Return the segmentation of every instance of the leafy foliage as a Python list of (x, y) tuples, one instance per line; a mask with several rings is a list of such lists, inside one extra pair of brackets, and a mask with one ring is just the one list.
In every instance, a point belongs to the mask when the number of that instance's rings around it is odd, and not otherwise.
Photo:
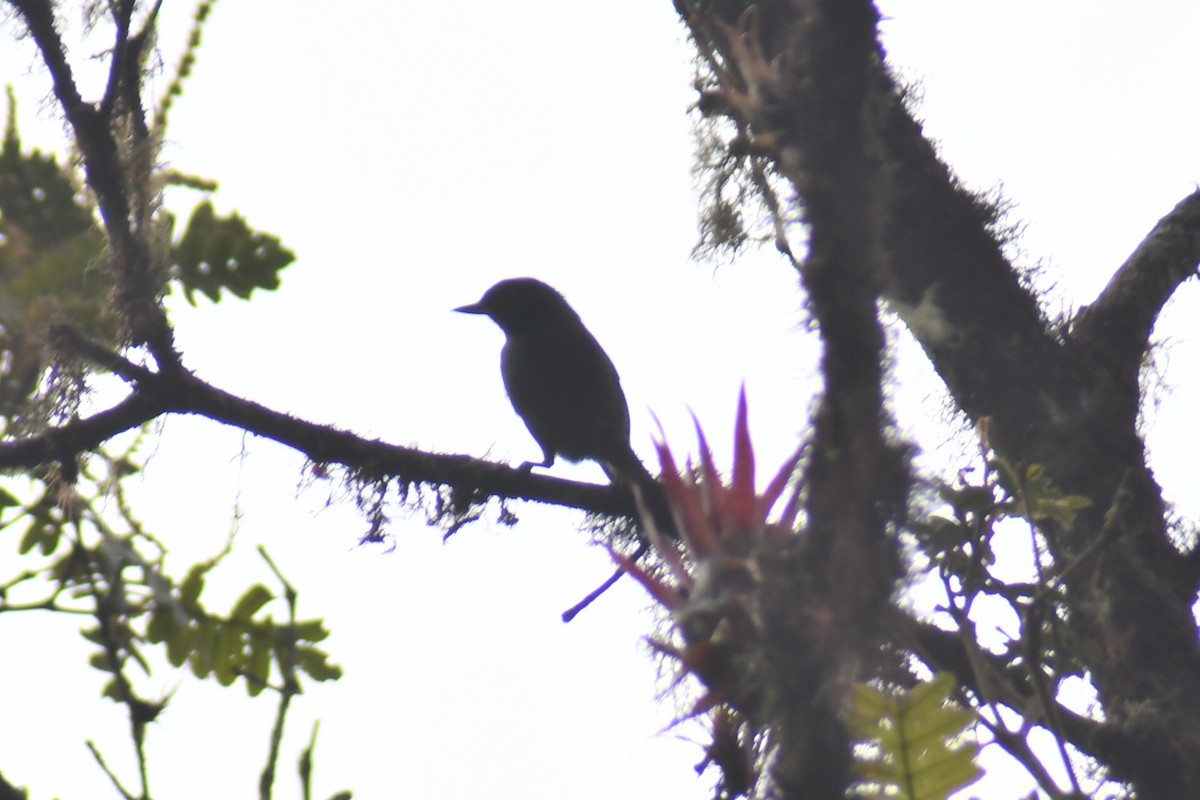
[[(990, 677), (965, 694), (983, 726), (996, 734), (996, 740), (1035, 774), (1045, 771), (1039, 762), (1046, 757), (1021, 746), (1009, 747), (1007, 743), (1020, 742), (1037, 725), (1055, 730), (1062, 724), (1054, 701), (1065, 678), (1088, 680), (1087, 659), (1097, 657), (1097, 643), (1077, 636), (1065, 623), (1068, 618), (1064, 577), (1092, 552), (1081, 552), (1074, 561), (1056, 562), (1050, 553), (1045, 532), (1048, 526), (1070, 527), (1091, 502), (1086, 497), (1063, 493), (1038, 463), (1020, 469), (988, 450), (984, 435), (982, 476), (972, 480), (972, 470), (962, 470), (956, 485), (944, 484), (938, 488), (948, 513), (934, 515), (914, 526), (920, 547), (940, 579), (947, 601), (940, 609), (942, 628), (960, 639), (980, 663), (986, 661)], [(983, 648), (978, 641), (973, 614), (985, 605), (991, 615), (999, 614), (1002, 607), (1017, 625)], [(1014, 708), (1015, 698), (1025, 698), (1022, 711), (1016, 731), (1005, 725), (1003, 708)], [(1064, 748), (1058, 755), (1074, 787), (1080, 786), (1072, 760)], [(1103, 531), (1092, 544), (1093, 549), (1105, 543)], [(1013, 556), (1021, 550), (1028, 552), (1017, 566)]]
[[(260, 582), (247, 587), (227, 614), (208, 608), (201, 600), (209, 576), (229, 552), (232, 544), (216, 557), (192, 566), (181, 580), (175, 580), (166, 569), (166, 552), (159, 540), (131, 515), (119, 483), (95, 479), (85, 468), (77, 492), (43, 486), (30, 503), (22, 503), (12, 492), (0, 490), (0, 531), (25, 526), (16, 550), (22, 555), (45, 557), (45, 562), (0, 584), (0, 612), (38, 609), (89, 613), (96, 620), (83, 634), (100, 648), (91, 658), (92, 666), (114, 674), (104, 694), (122, 703), (133, 696), (133, 679), (124, 672), (131, 661), (148, 675), (152, 664), (142, 651), (148, 646), (160, 645), (167, 661), (176, 668), (186, 664), (197, 678), (213, 678), (226, 687), (242, 677), (251, 697), (272, 686), (273, 673), (294, 684), (297, 672), (317, 681), (337, 680), (342, 672), (317, 645), (329, 635), (320, 619), (276, 621), (270, 612), (278, 598)], [(124, 519), (118, 521), (98, 513), (99, 503), (87, 498), (82, 489), (100, 489), (105, 483), (114, 493)], [(111, 471), (125, 476), (135, 471), (130, 452), (118, 458), (105, 457)], [(288, 599), (294, 603), (294, 590), (287, 586)]]
[[(294, 591), (287, 587), (290, 613), (282, 622), (273, 617), (280, 600), (261, 583), (249, 586), (226, 614), (210, 608), (201, 600), (207, 577), (229, 551), (189, 569), (178, 582), (166, 569), (166, 547), (138, 521), (124, 499), (121, 480), (141, 470), (133, 455), (136, 444), (118, 457), (99, 452), (78, 465), (68, 463), (0, 488), (0, 533), (15, 533), (16, 568), (0, 577), (0, 613), (34, 610), (87, 615), (92, 621), (80, 633), (97, 647), (88, 663), (111, 676), (102, 693), (129, 709), (134, 738), (140, 744), (146, 725), (164, 710), (167, 699), (142, 697), (138, 685), (162, 660), (152, 656), (156, 649), (171, 667), (187, 666), (195, 676), (229, 686), (242, 678), (251, 697), (271, 688), (287, 697), (299, 691), (300, 676), (319, 681), (336, 680), (342, 672), (318, 645), (329, 634), (320, 620), (294, 618)], [(17, 126), (16, 102), (10, 89), (8, 114), (0, 156), (0, 420), (8, 424), (24, 416), (42, 387), (53, 356), (47, 333), (54, 324), (65, 323), (87, 339), (114, 349), (121, 345), (121, 324), (109, 301), (113, 286), (105, 237), (96, 223), (94, 207), (72, 167), (60, 165), (55, 156), (23, 149)], [(198, 289), (217, 302), (222, 287), (245, 299), (253, 288), (278, 288), (277, 271), (295, 258), (272, 236), (254, 231), (239, 216), (217, 217), (207, 200), (198, 206), (181, 238), (170, 250), (179, 265), (172, 275), (188, 295)], [(201, 269), (209, 259), (221, 266), (216, 270)], [(103, 511), (113, 498), (118, 512)]]
[[(149, 61), (158, 6), (142, 10), (142, 31), (135, 33), (133, 2), (87, 11), (114, 24), (117, 36), (105, 100), (63, 109), (76, 136), (77, 163), (22, 147), (12, 88), (0, 154), (0, 429), (11, 436), (77, 417), (89, 382), (79, 352), (66, 352), (67, 339), (134, 367), (124, 356), (131, 342), (157, 357), (175, 355), (160, 295), (178, 282), (190, 303), (196, 290), (218, 303), (222, 288), (243, 299), (255, 289), (278, 289), (278, 272), (295, 258), (275, 237), (252, 229), (237, 213), (222, 217), (203, 199), (174, 243), (175, 217), (161, 207), (161, 188), (169, 183), (212, 192), (216, 183), (157, 167), (157, 147), (164, 139), (168, 111), (190, 75), (213, 0), (201, 1), (186, 50), (150, 127), (145, 122), (140, 69)], [(195, 676), (228, 686), (242, 679), (251, 697), (269, 690), (280, 698), (259, 796), (269, 798), (287, 709), (302, 680), (337, 680), (342, 673), (319, 645), (329, 635), (321, 620), (297, 618), (297, 593), (266, 554), (259, 550), (284, 590), (276, 593), (261, 582), (247, 586), (226, 612), (204, 601), (205, 585), (232, 548), (233, 537), (218, 556), (185, 569), (182, 580), (168, 567), (167, 546), (140, 521), (127, 501), (123, 482), (142, 468), (136, 456), (140, 435), (123, 454), (113, 455), (92, 446), (49, 456), (48, 463), (0, 486), (0, 547), (15, 551), (0, 573), (0, 615), (38, 610), (85, 620), (81, 633), (95, 648), (87, 661), (109, 676), (102, 694), (127, 709), (143, 797), (147, 797), (146, 724), (162, 715), (169, 699), (145, 694), (146, 678), (155, 671), (188, 668)], [(16, 10), (54, 74), (59, 97), (75, 94), (69, 70), (54, 72), (66, 56), (56, 31), (28, 7)], [(91, 741), (87, 746), (120, 795), (133, 798)], [(25, 796), (0, 776), (0, 797)], [(302, 788), (309, 797), (312, 744)]]
[(241, 679), (251, 698), (269, 690), (280, 698), (279, 730), (289, 699), (301, 691), (301, 680), (336, 681), (343, 674), (319, 645), (329, 634), (321, 619), (297, 619), (297, 593), (262, 552), (284, 590), (278, 594), (261, 583), (250, 584), (224, 613), (203, 602), (207, 583), (233, 549), (233, 536), (217, 556), (189, 567), (181, 579), (172, 576), (163, 542), (132, 515), (122, 480), (139, 471), (135, 441), (126, 452), (114, 456), (102, 451), (85, 464), (71, 487), (50, 476), (46, 481), (0, 489), (0, 543), (15, 544), (22, 570), (0, 578), (0, 615), (34, 610), (81, 616), (86, 622), (81, 635), (96, 647), (87, 662), (109, 676), (101, 694), (128, 709), (132, 735), (140, 754), (149, 724), (167, 709), (169, 698), (147, 694), (146, 687), (163, 685), (161, 679), (146, 680), (161, 669), (188, 668), (195, 677), (230, 686)]
[(227, 615), (212, 613), (199, 602), (205, 578), (216, 562), (207, 562), (192, 567), (185, 579), (168, 595), (161, 596), (150, 612), (144, 631), (137, 638), (149, 643), (163, 644), (169, 662), (177, 667), (187, 664), (198, 679), (212, 677), (225, 687), (243, 677), (248, 694), (256, 696), (269, 686), (273, 667), (283, 675), (290, 663), (316, 681), (335, 680), (341, 677), (341, 668), (329, 663), (326, 653), (312, 646), (329, 635), (320, 620), (280, 623), (258, 613), (276, 597), (262, 583), (249, 586)]
[(56, 158), (37, 150), (23, 154), (16, 123), (16, 103), (10, 88), (8, 95), (9, 109), (0, 159), (0, 354), (4, 362), (0, 377), (0, 416), (13, 417), (33, 393), (46, 366), (45, 332), (50, 321), (66, 319), (87, 336), (108, 343), (114, 339), (117, 324), (107, 311), (105, 278), (94, 268), (104, 249), (104, 238), (92, 222), (91, 213), (70, 172), (59, 165)]
[(929, 683), (920, 684), (909, 690), (888, 691), (863, 684), (858, 687), (847, 723), (859, 742), (856, 771), (860, 780), (854, 788), (855, 796), (863, 798), (902, 798), (906, 800), (941, 800), (978, 779), (983, 773), (975, 762), (979, 747), (967, 737), (976, 715), (950, 701), (957, 684), (952, 673), (940, 673)]
[(248, 299), (255, 288), (274, 290), (281, 284), (277, 273), (294, 260), (294, 254), (282, 246), (277, 237), (252, 230), (237, 213), (218, 217), (210, 201), (204, 201), (195, 208), (185, 231), (172, 251), (172, 274), (182, 287), (187, 300), (194, 305), (196, 291), (201, 292), (215, 303), (219, 301), (222, 288), (240, 298)]
[[(51, 324), (65, 322), (92, 340), (114, 347), (120, 344), (120, 325), (109, 304), (112, 278), (106, 266), (106, 241), (95, 221), (94, 210), (73, 169), (60, 165), (55, 157), (36, 150), (24, 153), (17, 126), (15, 100), (10, 89), (7, 120), (0, 160), (0, 418), (19, 414), (36, 390), (48, 364), (47, 331)], [(223, 289), (244, 300), (256, 289), (275, 290), (280, 286), (279, 272), (296, 258), (275, 236), (252, 229), (240, 215), (218, 216), (207, 199), (194, 208), (187, 225), (167, 254), (169, 275), (193, 305), (196, 291), (218, 303)], [(175, 176), (174, 182), (203, 187), (204, 182)]]

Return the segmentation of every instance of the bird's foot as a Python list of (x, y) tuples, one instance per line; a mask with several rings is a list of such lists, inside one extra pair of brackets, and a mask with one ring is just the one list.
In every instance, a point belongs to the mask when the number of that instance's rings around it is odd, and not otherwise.
[(541, 462), (525, 461), (518, 468), (519, 470), (525, 472), (531, 472), (534, 467), (548, 467), (552, 466), (555, 460), (555, 456), (551, 455)]

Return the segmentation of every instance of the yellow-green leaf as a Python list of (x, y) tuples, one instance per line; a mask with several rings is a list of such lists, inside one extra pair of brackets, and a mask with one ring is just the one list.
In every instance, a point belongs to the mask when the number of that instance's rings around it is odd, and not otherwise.
[(273, 599), (272, 593), (261, 584), (255, 584), (248, 589), (236, 603), (231, 614), (231, 619), (241, 621), (248, 621), (268, 602)]
[(858, 687), (853, 708), (845, 720), (852, 733), (864, 747), (856, 762), (856, 796), (867, 798), (902, 798), (906, 800), (943, 800), (976, 780), (983, 773), (975, 762), (979, 747), (966, 736), (974, 721), (974, 713), (953, 703), (949, 696), (956, 686), (953, 674), (941, 673), (929, 682), (906, 691), (878, 689), (868, 685)]

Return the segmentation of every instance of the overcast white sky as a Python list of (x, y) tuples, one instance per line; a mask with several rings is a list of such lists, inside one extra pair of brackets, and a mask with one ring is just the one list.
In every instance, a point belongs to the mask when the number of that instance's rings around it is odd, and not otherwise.
[[(760, 464), (770, 466), (792, 451), (808, 415), (817, 352), (801, 331), (803, 301), (789, 267), (768, 248), (720, 268), (692, 262), (697, 199), (691, 176), (690, 53), (669, 2), (357, 3), (330, 17), (327, 3), (261, 0), (216, 6), (193, 78), (175, 112), (165, 156), (174, 167), (221, 181), (215, 203), (280, 236), (298, 255), (279, 292), (192, 310), (176, 299), (172, 311), (187, 366), (225, 389), (295, 414), (401, 444), (521, 462), (539, 452), (505, 398), (497, 370), (501, 333), (486, 321), (450, 313), (504, 276), (535, 275), (561, 289), (612, 356), (630, 400), (636, 449), (648, 456), (653, 409), (677, 450), (691, 447), (690, 407), (704, 423), (724, 462), (738, 386), (745, 381)], [(300, 593), (302, 615), (324, 617), (335, 633), (325, 644), (347, 675), (337, 684), (313, 687), (294, 704), (276, 797), (298, 797), (293, 765), (316, 717), (322, 720), (315, 784), (320, 798), (347, 787), (358, 797), (705, 798), (709, 782), (691, 773), (701, 749), (661, 730), (674, 716), (641, 640), (651, 625), (643, 594), (627, 581), (569, 626), (558, 615), (612, 571), (607, 556), (577, 531), (577, 514), (523, 506), (515, 529), (481, 521), (442, 544), (440, 532), (397, 513), (394, 552), (354, 546), (365, 523), (333, 485), (302, 489), (301, 460), (269, 443), (250, 441), (202, 420), (168, 419), (141, 488), (140, 512), (178, 555), (177, 570), (220, 549), (240, 507), (240, 553), (226, 565), (236, 582), (271, 581), (252, 544), (264, 542)], [(1086, 303), (1156, 221), (1200, 181), (1199, 5), (1185, 0), (1075, 2), (887, 1), (884, 41), (906, 75), (922, 82), (927, 130), (962, 177), (976, 188), (1001, 184), (1028, 227), (1020, 243), (1029, 265), (1042, 259), (1054, 309)], [(94, 737), (116, 769), (135, 783), (120, 708), (96, 700), (101, 684), (67, 623), (5, 617), (0, 771), (38, 797), (104, 797), (109, 790), (82, 743)], [(163, 673), (147, 685), (180, 690), (151, 736), (152, 787), (157, 797), (249, 796), (257, 786), (274, 706)], [(1160, 328), (1172, 393), (1150, 419), (1156, 474), (1188, 515), (1200, 356), (1194, 335), (1197, 289), (1181, 290)], [(61, 126), (28, 42), (0, 48), (0, 77), (15, 84), (27, 146), (61, 142)], [(938, 388), (920, 359), (904, 352), (898, 372), (897, 412), (935, 463), (958, 451), (936, 419)], [(182, 41), (191, 7), (168, 1), (162, 46), (170, 65)], [(997, 777), (977, 791), (988, 798), (1016, 796), (1029, 786)], [(553, 474), (601, 480), (598, 468), (558, 465)], [(184, 214), (199, 197), (174, 194), (170, 204)]]

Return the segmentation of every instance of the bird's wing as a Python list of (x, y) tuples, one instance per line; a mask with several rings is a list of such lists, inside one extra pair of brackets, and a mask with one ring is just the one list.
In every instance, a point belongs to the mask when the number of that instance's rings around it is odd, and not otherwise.
[(554, 336), (513, 337), (506, 343), (502, 357), (502, 370), (505, 386), (514, 407), (547, 455), (554, 453), (574, 461), (589, 459), (608, 461), (628, 450), (629, 428), (628, 408), (615, 368), (595, 339), (584, 329), (576, 331), (556, 331)]

